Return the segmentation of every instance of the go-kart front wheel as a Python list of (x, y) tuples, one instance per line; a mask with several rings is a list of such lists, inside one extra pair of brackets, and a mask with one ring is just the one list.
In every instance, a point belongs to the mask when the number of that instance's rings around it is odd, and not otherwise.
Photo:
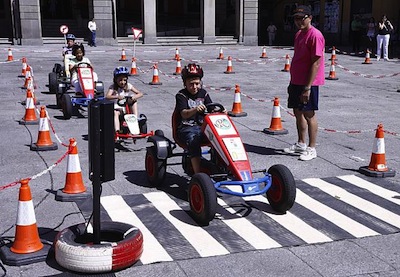
[(296, 193), (296, 186), (294, 178), (292, 174), (289, 169), (285, 166), (280, 164), (276, 164), (269, 168), (268, 173), (271, 174), (272, 180), (272, 184), (266, 194), (268, 200), (272, 208), (277, 212), (284, 213), (290, 209), (293, 205), (295, 201)]
[(207, 174), (203, 173), (194, 174), (190, 181), (188, 192), (188, 200), (190, 204), (191, 211), (194, 219), (199, 225), (204, 226), (208, 225), (210, 221), (214, 218), (216, 212), (217, 202), (217, 196), (215, 188), (212, 180)]
[(148, 180), (150, 184), (154, 187), (160, 187), (162, 184), (165, 178), (166, 172), (166, 160), (162, 160), (157, 157), (156, 149), (153, 145), (153, 147), (147, 147), (145, 159), (145, 168)]
[(70, 95), (66, 93), (64, 93), (61, 98), (62, 111), (63, 113), (64, 119), (70, 119), (72, 115), (73, 111), (73, 106), (72, 104)]

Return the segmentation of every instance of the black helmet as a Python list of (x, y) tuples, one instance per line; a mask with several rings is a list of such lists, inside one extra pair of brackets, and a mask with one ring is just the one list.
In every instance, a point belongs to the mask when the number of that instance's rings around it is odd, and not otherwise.
[(73, 40), (73, 41), (77, 38), (72, 34), (67, 34), (66, 36), (66, 40)]
[(184, 81), (188, 78), (192, 78), (199, 77), (201, 80), (203, 76), (204, 75), (203, 70), (200, 66), (194, 63), (190, 63), (192, 64), (189, 64), (183, 68), (181, 74), (183, 81)]
[(116, 68), (115, 68), (113, 73), (114, 77), (115, 78), (121, 75), (123, 75), (127, 77), (129, 74), (129, 72), (127, 68), (128, 67), (120, 66)]

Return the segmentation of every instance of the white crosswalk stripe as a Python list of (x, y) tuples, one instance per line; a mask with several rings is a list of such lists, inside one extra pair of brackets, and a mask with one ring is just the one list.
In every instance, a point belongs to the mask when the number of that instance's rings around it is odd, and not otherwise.
[(266, 197), (261, 195), (242, 198), (222, 195), (217, 200), (219, 212), (209, 226), (199, 227), (190, 216), (188, 202), (161, 191), (146, 193), (142, 195), (110, 196), (101, 197), (102, 208), (111, 220), (129, 223), (139, 228), (144, 235), (144, 251), (140, 260), (142, 264), (200, 257), (207, 257), (252, 250), (274, 248), (293, 245), (320, 243), (347, 238), (358, 238), (396, 232), (400, 232), (400, 190), (392, 186), (387, 187), (379, 183), (380, 178), (374, 183), (354, 175), (348, 175), (325, 179), (309, 178), (298, 181), (296, 201), (292, 209), (284, 214), (273, 213)]

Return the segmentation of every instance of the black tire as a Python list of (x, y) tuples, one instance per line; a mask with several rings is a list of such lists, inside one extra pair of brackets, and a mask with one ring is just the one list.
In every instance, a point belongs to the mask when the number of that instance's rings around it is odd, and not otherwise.
[(63, 88), (61, 87), (57, 87), (55, 94), (56, 92), (56, 104), (57, 108), (62, 108), (62, 99), (63, 95), (64, 91), (63, 93)]
[(280, 164), (276, 164), (269, 168), (268, 172), (272, 177), (272, 184), (270, 188), (266, 194), (268, 200), (272, 208), (277, 212), (284, 213), (290, 209), (293, 205), (295, 201), (296, 195), (296, 186), (294, 178), (292, 174), (289, 169), (285, 166)]
[(63, 70), (63, 66), (60, 64), (56, 63), (53, 68), (53, 72), (57, 73), (57, 74), (61, 75)]
[(209, 223), (214, 217), (216, 212), (217, 204), (217, 196), (215, 188), (213, 183), (211, 179), (207, 174), (203, 173), (194, 174), (190, 181), (188, 192), (188, 199), (190, 206), (193, 218), (200, 226), (204, 226), (209, 225)]
[(65, 92), (62, 96), (61, 101), (62, 110), (64, 118), (65, 119), (70, 119), (72, 115), (73, 111), (73, 106), (72, 104), (70, 95), (66, 93)]
[(49, 80), (49, 92), (55, 94), (57, 92), (58, 84), (57, 82), (58, 78), (58, 74), (55, 72), (50, 72), (48, 76)]
[(129, 267), (139, 260), (143, 251), (143, 236), (140, 230), (129, 224), (118, 222), (101, 222), (101, 229), (100, 234), (101, 240), (101, 244), (93, 244), (93, 234), (85, 234), (86, 227), (84, 223), (72, 226), (61, 231), (57, 235), (54, 242), (55, 254), (56, 261), (63, 267), (70, 270), (78, 272), (93, 273), (107, 272), (120, 270)]
[(147, 147), (146, 152), (145, 161), (145, 165), (146, 173), (149, 183), (154, 187), (158, 187), (162, 186), (162, 184), (165, 178), (166, 174), (166, 160), (161, 160), (157, 158), (157, 155), (156, 150), (154, 146), (150, 147)]
[(154, 134), (157, 136), (164, 137), (164, 132), (162, 130), (158, 129), (157, 129)]

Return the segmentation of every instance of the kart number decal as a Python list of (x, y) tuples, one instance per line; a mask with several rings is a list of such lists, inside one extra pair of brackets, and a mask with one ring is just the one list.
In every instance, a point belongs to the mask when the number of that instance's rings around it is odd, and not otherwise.
[(91, 72), (90, 68), (80, 68), (80, 71), (81, 77), (86, 78), (92, 78)]
[(247, 156), (243, 145), (241, 140), (239, 137), (236, 137), (232, 138), (223, 138), (223, 141), (233, 161), (242, 161), (247, 160)]
[(93, 88), (94, 90), (93, 83), (92, 79), (86, 79), (82, 80), (84, 85), (84, 89), (87, 90), (93, 90)]
[(235, 135), (237, 134), (233, 126), (230, 121), (227, 117), (226, 115), (211, 115), (210, 118), (213, 125), (214, 125), (219, 136), (228, 135)]

